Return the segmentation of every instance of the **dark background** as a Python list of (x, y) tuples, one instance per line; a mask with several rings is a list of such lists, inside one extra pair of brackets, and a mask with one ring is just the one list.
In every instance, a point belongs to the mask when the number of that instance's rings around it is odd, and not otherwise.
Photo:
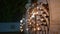
[[(0, 0), (0, 23), (9, 23), (14, 22), (12, 23), (16, 22), (19, 22), (22, 17), (25, 13), (26, 12), (25, 8), (26, 2), (27, 4), (27, 0)], [(24, 34), (24, 32), (0, 32), (0, 34)]]
[(25, 12), (26, 12), (25, 7), (26, 2), (27, 4), (27, 0), (0, 0), (0, 22), (16, 22), (20, 20)]

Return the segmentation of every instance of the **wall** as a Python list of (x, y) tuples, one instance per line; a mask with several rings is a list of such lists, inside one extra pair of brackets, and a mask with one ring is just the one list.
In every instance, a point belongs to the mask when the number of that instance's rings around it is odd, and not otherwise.
[(48, 0), (50, 12), (50, 34), (60, 34), (60, 0)]

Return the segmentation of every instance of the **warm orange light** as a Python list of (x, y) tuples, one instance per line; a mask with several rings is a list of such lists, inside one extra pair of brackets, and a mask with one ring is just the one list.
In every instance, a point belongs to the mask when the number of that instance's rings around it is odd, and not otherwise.
[(35, 31), (36, 31), (36, 28), (32, 29)]
[(35, 24), (38, 26), (40, 24)]
[(31, 21), (29, 24), (31, 25)]
[(43, 16), (46, 16), (46, 14), (43, 14)]
[(37, 29), (38, 30), (40, 30), (39, 26)]
[(37, 12), (32, 13), (35, 15), (39, 13)]
[(43, 19), (42, 17), (41, 21), (45, 20)]

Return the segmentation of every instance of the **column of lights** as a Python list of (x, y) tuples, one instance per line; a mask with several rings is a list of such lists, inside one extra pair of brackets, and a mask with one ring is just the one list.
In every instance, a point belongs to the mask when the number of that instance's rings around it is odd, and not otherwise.
[[(31, 15), (30, 20), (33, 18), (35, 18), (35, 15), (39, 13), (38, 12), (34, 12), (35, 10), (33, 8), (32, 13), (32, 17)], [(38, 27), (37, 28), (33, 27), (33, 29), (32, 27), (33, 31), (40, 30), (40, 28)], [(32, 23), (33, 22), (28, 22), (31, 23)], [(32, 24), (29, 25), (31, 26)], [(38, 25), (37, 23), (37, 27)], [(33, 26), (34, 26), (34, 25), (33, 24)], [(36, 25), (35, 25), (35, 26), (36, 26)]]
[(24, 20), (20, 20), (20, 31), (23, 32), (23, 23), (22, 25), (23, 21)]
[(20, 21), (20, 31), (23, 32), (24, 31), (24, 27), (25, 23), (24, 22), (25, 18), (22, 18)]
[[(41, 30), (41, 27), (39, 27), (43, 25), (45, 27), (47, 24), (48, 23), (50, 22), (48, 22), (49, 20), (47, 19), (50, 19), (46, 16), (50, 16), (49, 15), (46, 9), (44, 9), (46, 8), (42, 6), (43, 2), (40, 6), (39, 8), (38, 6), (33, 8), (34, 9), (30, 9), (33, 11), (29, 12), (31, 11), (28, 11), (29, 18), (28, 16), (29, 19), (27, 19), (28, 23), (27, 21), (27, 25), (29, 25), (26, 30), (30, 31), (29, 30), (29, 28), (32, 32), (32, 30), (37, 31)], [(36, 19), (35, 15), (36, 17), (36, 15), (40, 17), (40, 18), (37, 18), (37, 20), (40, 19), (40, 20), (42, 24), (38, 24), (37, 22), (34, 22), (34, 19)], [(32, 23), (31, 20), (33, 20), (33, 21)], [(35, 23), (35, 25), (32, 24)], [(33, 27), (34, 25), (36, 27)], [(31, 27), (29, 27), (30, 25)], [(47, 34), (46, 32), (45, 34)], [(31, 14), (32, 14), (32, 15), (31, 16)], [(43, 33), (42, 32), (42, 34), (43, 34)], [(49, 24), (48, 24), (48, 25), (49, 25)], [(33, 25), (33, 26), (32, 26), (32, 25)]]

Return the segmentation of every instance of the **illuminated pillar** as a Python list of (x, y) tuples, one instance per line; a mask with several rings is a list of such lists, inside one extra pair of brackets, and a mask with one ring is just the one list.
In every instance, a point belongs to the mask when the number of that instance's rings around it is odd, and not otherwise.
[(26, 19), (25, 17), (26, 21), (26, 25), (25, 23), (26, 27), (26, 28), (25, 31), (26, 29), (26, 34), (49, 34), (49, 28), (50, 22), (49, 24), (50, 18), (49, 11), (48, 2), (46, 0), (44, 1), (39, 0), (42, 2), (40, 2), (33, 0), (32, 3), (25, 4), (27, 5), (25, 6), (27, 10), (26, 13)]

